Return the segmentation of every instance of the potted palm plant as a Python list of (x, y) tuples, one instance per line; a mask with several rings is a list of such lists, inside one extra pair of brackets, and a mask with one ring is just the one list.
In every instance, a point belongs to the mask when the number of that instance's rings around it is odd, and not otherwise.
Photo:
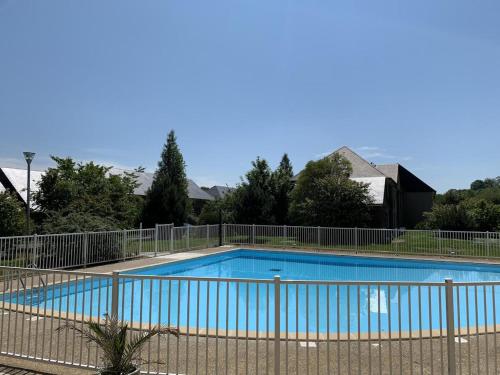
[(102, 360), (103, 366), (97, 373), (101, 375), (135, 375), (140, 373), (139, 366), (145, 363), (140, 354), (141, 348), (153, 337), (157, 335), (170, 334), (179, 337), (179, 331), (174, 328), (158, 326), (141, 333), (131, 333), (128, 338), (130, 329), (127, 324), (122, 322), (114, 315), (110, 316), (106, 314), (104, 324), (96, 321), (87, 321), (83, 329), (73, 322), (69, 322), (57, 329), (69, 329), (74, 331), (86, 340), (88, 344), (95, 343), (102, 351)]

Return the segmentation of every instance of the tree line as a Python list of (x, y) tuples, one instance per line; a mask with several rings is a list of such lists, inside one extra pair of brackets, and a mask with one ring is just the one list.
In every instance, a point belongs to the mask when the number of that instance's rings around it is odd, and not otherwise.
[[(44, 174), (33, 196), (34, 205), (32, 229), (38, 233), (55, 233), (112, 230), (135, 227), (142, 222), (146, 228), (158, 223), (173, 223), (177, 225), (218, 223), (221, 215), (224, 222), (254, 224), (280, 224), (335, 226), (367, 226), (370, 220), (369, 209), (371, 202), (368, 185), (350, 180), (351, 167), (349, 162), (339, 155), (309, 162), (295, 180), (293, 168), (288, 155), (284, 154), (277, 168), (273, 170), (265, 159), (257, 157), (236, 188), (222, 198), (204, 203), (201, 212), (194, 213), (193, 202), (188, 195), (188, 182), (185, 171), (186, 166), (174, 132), (170, 131), (163, 147), (160, 159), (151, 184), (144, 197), (135, 195), (134, 190), (139, 186), (138, 177), (143, 168), (121, 174), (111, 174), (111, 168), (92, 163), (78, 163), (70, 158), (52, 157), (55, 165)], [(9, 193), (0, 193), (0, 236), (23, 234), (25, 226), (24, 209), (18, 199)]]
[(425, 218), (418, 226), (419, 228), (467, 231), (500, 231), (500, 176), (495, 178), (487, 178), (483, 180), (476, 180), (472, 182), (469, 189), (451, 189), (444, 193), (436, 195), (432, 209), (424, 214)]

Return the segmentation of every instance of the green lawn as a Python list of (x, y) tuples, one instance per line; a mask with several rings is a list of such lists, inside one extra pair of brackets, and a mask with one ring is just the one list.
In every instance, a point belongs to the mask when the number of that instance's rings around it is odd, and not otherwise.
[[(286, 237), (260, 236), (255, 236), (255, 244), (264, 246), (279, 247), (313, 248), (323, 250), (344, 250), (362, 252), (378, 252), (376, 253), (388, 252), (396, 254), (416, 254), (437, 255), (454, 256), (491, 257), (500, 257), (500, 239), (475, 238), (465, 239), (452, 239), (436, 236), (431, 233), (417, 232), (406, 232), (394, 238), (381, 238), (374, 240), (368, 239), (364, 239), (362, 235), (358, 239), (358, 245), (356, 246), (352, 238), (351, 243), (335, 241), (323, 235), (319, 244), (316, 237), (310, 241), (303, 241), (291, 236)], [(252, 242), (251, 236), (226, 236), (226, 243), (244, 244), (248, 244)]]

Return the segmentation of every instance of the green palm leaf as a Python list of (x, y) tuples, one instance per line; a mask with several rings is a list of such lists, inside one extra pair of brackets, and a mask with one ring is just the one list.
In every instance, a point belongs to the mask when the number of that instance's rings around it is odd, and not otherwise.
[(130, 333), (130, 337), (128, 340), (129, 332), (129, 328), (127, 324), (122, 322), (115, 316), (110, 316), (106, 314), (104, 324), (97, 321), (87, 321), (84, 327), (79, 326), (74, 322), (68, 322), (57, 329), (57, 331), (69, 329), (74, 331), (83, 338), (89, 345), (93, 343), (97, 345), (102, 351), (102, 360), (104, 367), (102, 374), (113, 374), (118, 375), (130, 373), (135, 370), (137, 366), (145, 363), (140, 354), (141, 348), (153, 337), (159, 335), (165, 335), (169, 334), (178, 337), (180, 332), (177, 329), (169, 327), (154, 327), (150, 330), (140, 333)]

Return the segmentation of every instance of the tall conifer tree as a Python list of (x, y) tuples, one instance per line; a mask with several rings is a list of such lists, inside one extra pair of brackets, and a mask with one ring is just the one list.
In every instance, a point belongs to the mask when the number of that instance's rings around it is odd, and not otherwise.
[(173, 129), (168, 135), (166, 144), (164, 146), (158, 166), (151, 186), (147, 192), (146, 196), (144, 212), (144, 222), (148, 225), (153, 225), (159, 223), (173, 223), (176, 225), (183, 225), (186, 221), (189, 211), (188, 182), (185, 171), (185, 163), (177, 143)]

